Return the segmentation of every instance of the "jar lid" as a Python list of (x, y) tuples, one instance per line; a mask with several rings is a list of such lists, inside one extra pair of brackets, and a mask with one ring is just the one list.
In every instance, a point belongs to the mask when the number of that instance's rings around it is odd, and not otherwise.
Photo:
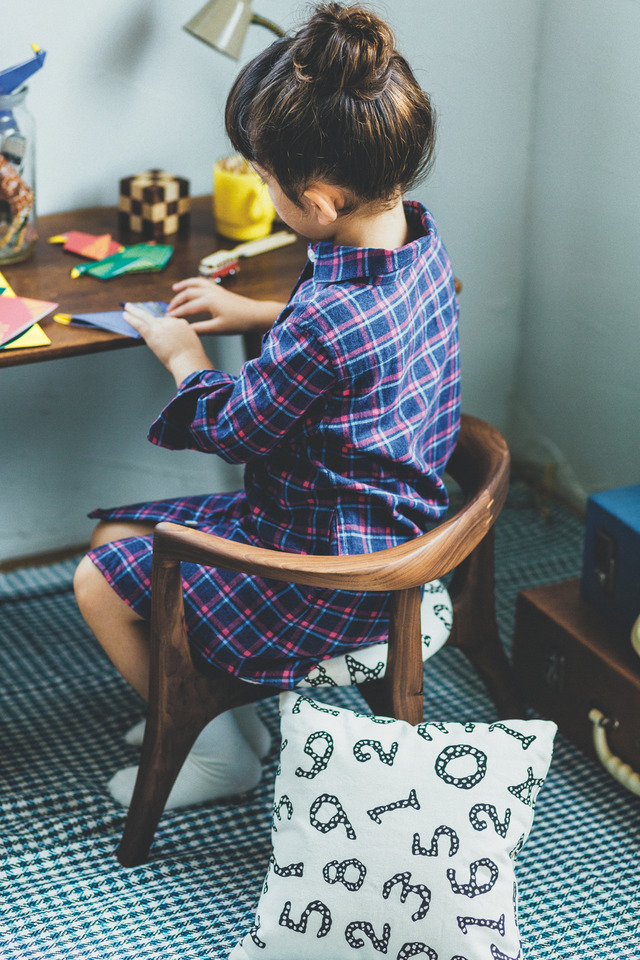
[(28, 86), (24, 85), (17, 90), (7, 94), (0, 94), (0, 110), (10, 110), (20, 105), (24, 100), (28, 91)]

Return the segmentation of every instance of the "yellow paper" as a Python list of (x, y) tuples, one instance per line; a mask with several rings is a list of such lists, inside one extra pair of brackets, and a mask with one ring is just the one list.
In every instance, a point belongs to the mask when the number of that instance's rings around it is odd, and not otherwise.
[(0, 296), (15, 297), (15, 293), (2, 273), (0, 273)]
[[(40, 325), (36, 323), (29, 329), (19, 337), (4, 346), (0, 349), (28, 348), (49, 345), (51, 341), (47, 334), (43, 331)], [(15, 293), (2, 274), (0, 272), (0, 296), (15, 297)]]
[(28, 348), (49, 345), (52, 341), (37, 322), (32, 327), (19, 337), (9, 343), (4, 345), (1, 349)]

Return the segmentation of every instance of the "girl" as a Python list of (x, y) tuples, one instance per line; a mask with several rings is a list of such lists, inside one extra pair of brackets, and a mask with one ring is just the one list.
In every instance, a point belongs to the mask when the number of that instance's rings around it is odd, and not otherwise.
[[(155, 319), (131, 308), (126, 317), (177, 381), (177, 394), (150, 428), (150, 441), (172, 449), (199, 449), (245, 465), (244, 491), (95, 511), (100, 522), (76, 575), (76, 593), (83, 616), (120, 672), (144, 698), (149, 683), (148, 632), (153, 525), (162, 520), (180, 522), (242, 542), (312, 554), (355, 554), (383, 549), (421, 534), (448, 506), (442, 473), (456, 441), (459, 418), (457, 307), (452, 269), (430, 213), (417, 202), (403, 204), (403, 194), (428, 167), (434, 150), (434, 120), (430, 104), (395, 45), (389, 26), (365, 9), (329, 3), (321, 5), (297, 33), (276, 42), (241, 70), (227, 101), (226, 127), (233, 146), (263, 176), (281, 220), (310, 240), (308, 261), (287, 305), (250, 301), (200, 278), (178, 282), (167, 316)], [(183, 564), (186, 622), (194, 652), (217, 667), (253, 681), (292, 687), (322, 659), (387, 639), (387, 597), (299, 587)], [(268, 740), (253, 708), (244, 708), (218, 717), (199, 736), (167, 803), (173, 807), (237, 793), (257, 784)], [(246, 363), (236, 378), (214, 369), (197, 334), (238, 332), (264, 330), (261, 356)], [(128, 804), (137, 772), (134, 766), (115, 775), (109, 787), (119, 801)], [(189, 325), (185, 317), (205, 310), (211, 319)]]

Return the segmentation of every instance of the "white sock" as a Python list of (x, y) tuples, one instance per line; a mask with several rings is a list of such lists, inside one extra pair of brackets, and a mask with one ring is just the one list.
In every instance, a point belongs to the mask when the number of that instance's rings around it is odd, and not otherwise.
[[(236, 719), (240, 730), (245, 739), (259, 758), (264, 759), (269, 752), (272, 740), (268, 729), (259, 716), (256, 704), (250, 704), (245, 706), (234, 708), (232, 712)], [(146, 721), (143, 719), (130, 728), (125, 735), (125, 740), (129, 745), (138, 747), (142, 745)]]
[[(256, 787), (260, 779), (262, 771), (260, 761), (241, 733), (232, 711), (227, 711), (210, 722), (198, 737), (179, 774), (170, 793), (164, 809), (175, 809), (239, 794)], [(133, 766), (118, 771), (107, 785), (115, 800), (127, 807), (130, 803), (139, 767)]]
[(241, 732), (247, 742), (261, 760), (267, 756), (270, 750), (272, 740), (270, 732), (258, 714), (256, 703), (242, 706), (234, 708), (233, 712)]
[(130, 745), (136, 747), (140, 747), (143, 741), (146, 724), (146, 720), (143, 718), (129, 729), (126, 733), (124, 737), (125, 742)]

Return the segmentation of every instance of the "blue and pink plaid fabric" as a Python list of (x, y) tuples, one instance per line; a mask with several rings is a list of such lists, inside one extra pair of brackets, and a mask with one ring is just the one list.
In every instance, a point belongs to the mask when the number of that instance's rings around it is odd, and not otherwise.
[[(325, 242), (310, 245), (308, 262), (287, 305), (263, 340), (261, 356), (245, 364), (237, 378), (219, 371), (200, 371), (187, 378), (150, 430), (150, 441), (172, 449), (199, 449), (246, 466), (243, 493), (208, 496), (93, 512), (100, 518), (185, 522), (232, 539), (277, 549), (314, 554), (356, 554), (383, 549), (421, 534), (448, 506), (442, 474), (458, 435), (460, 394), (456, 296), (451, 266), (430, 214), (419, 203), (406, 203), (406, 214), (414, 241), (395, 251), (337, 247)], [(184, 564), (186, 618), (191, 641), (207, 660), (244, 678), (291, 687), (320, 660), (387, 638), (386, 596), (300, 588)], [(151, 552), (150, 538), (138, 537), (93, 551), (92, 558), (117, 592), (142, 616), (149, 617)]]

